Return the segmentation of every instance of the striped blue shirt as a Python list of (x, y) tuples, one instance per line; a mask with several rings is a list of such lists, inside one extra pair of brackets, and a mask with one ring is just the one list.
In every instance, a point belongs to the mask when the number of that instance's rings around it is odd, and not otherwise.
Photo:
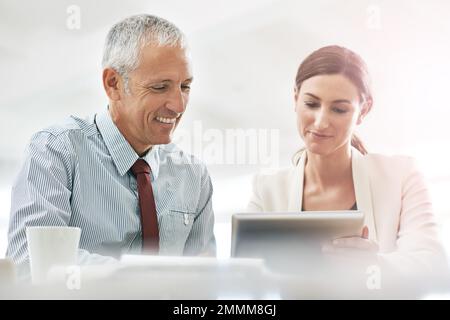
[[(80, 241), (79, 264), (102, 263), (112, 261), (124, 254), (137, 254), (141, 252), (142, 242), (140, 216), (136, 178), (131, 172), (131, 167), (139, 157), (114, 124), (107, 110), (87, 120), (71, 117), (63, 125), (50, 127), (35, 134), (32, 138), (27, 151), (25, 161), (12, 189), (11, 210), (8, 238), (7, 256), (12, 258), (19, 267), (28, 268), (28, 256), (25, 226), (76, 226), (82, 229)], [(215, 253), (215, 241), (213, 233), (214, 218), (211, 201), (213, 189), (206, 167), (194, 157), (185, 153), (173, 144), (154, 146), (143, 158), (152, 168), (151, 181), (157, 209), (160, 239), (160, 255), (194, 255), (202, 253)]]

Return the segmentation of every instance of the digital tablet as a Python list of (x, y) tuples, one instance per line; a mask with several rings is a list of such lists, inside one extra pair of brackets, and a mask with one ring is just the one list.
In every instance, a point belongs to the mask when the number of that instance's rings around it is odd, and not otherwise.
[(231, 257), (244, 257), (263, 258), (270, 263), (284, 264), (290, 262), (303, 262), (316, 256), (321, 253), (322, 245), (326, 242), (342, 237), (361, 236), (364, 223), (364, 214), (356, 209), (347, 211), (308, 211), (293, 213), (274, 212), (268, 213), (236, 213), (232, 217)]

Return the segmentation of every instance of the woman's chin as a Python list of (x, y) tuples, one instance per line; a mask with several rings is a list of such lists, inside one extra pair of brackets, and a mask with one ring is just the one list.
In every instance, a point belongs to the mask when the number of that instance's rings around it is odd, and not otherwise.
[(309, 152), (313, 154), (320, 155), (324, 156), (329, 154), (333, 151), (332, 150), (330, 147), (322, 145), (324, 144), (311, 143), (306, 146), (308, 151)]

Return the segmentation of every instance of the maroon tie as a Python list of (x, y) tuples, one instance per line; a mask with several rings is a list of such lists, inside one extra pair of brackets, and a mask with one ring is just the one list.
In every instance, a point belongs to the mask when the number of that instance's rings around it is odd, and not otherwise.
[(132, 167), (132, 171), (137, 179), (141, 221), (142, 233), (142, 248), (144, 253), (158, 254), (159, 249), (159, 235), (157, 215), (156, 207), (152, 188), (150, 175), (151, 171), (150, 167), (143, 159), (138, 159)]

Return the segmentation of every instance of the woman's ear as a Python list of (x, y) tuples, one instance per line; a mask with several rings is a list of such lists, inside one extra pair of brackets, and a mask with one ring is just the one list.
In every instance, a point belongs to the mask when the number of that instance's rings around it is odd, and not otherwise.
[(294, 111), (296, 111), (297, 107), (297, 102), (299, 94), (299, 91), (297, 87), (294, 87)]
[(363, 102), (363, 103), (361, 106), (361, 110), (356, 124), (358, 125), (361, 124), (366, 115), (369, 113), (372, 107), (372, 99), (370, 98)]

